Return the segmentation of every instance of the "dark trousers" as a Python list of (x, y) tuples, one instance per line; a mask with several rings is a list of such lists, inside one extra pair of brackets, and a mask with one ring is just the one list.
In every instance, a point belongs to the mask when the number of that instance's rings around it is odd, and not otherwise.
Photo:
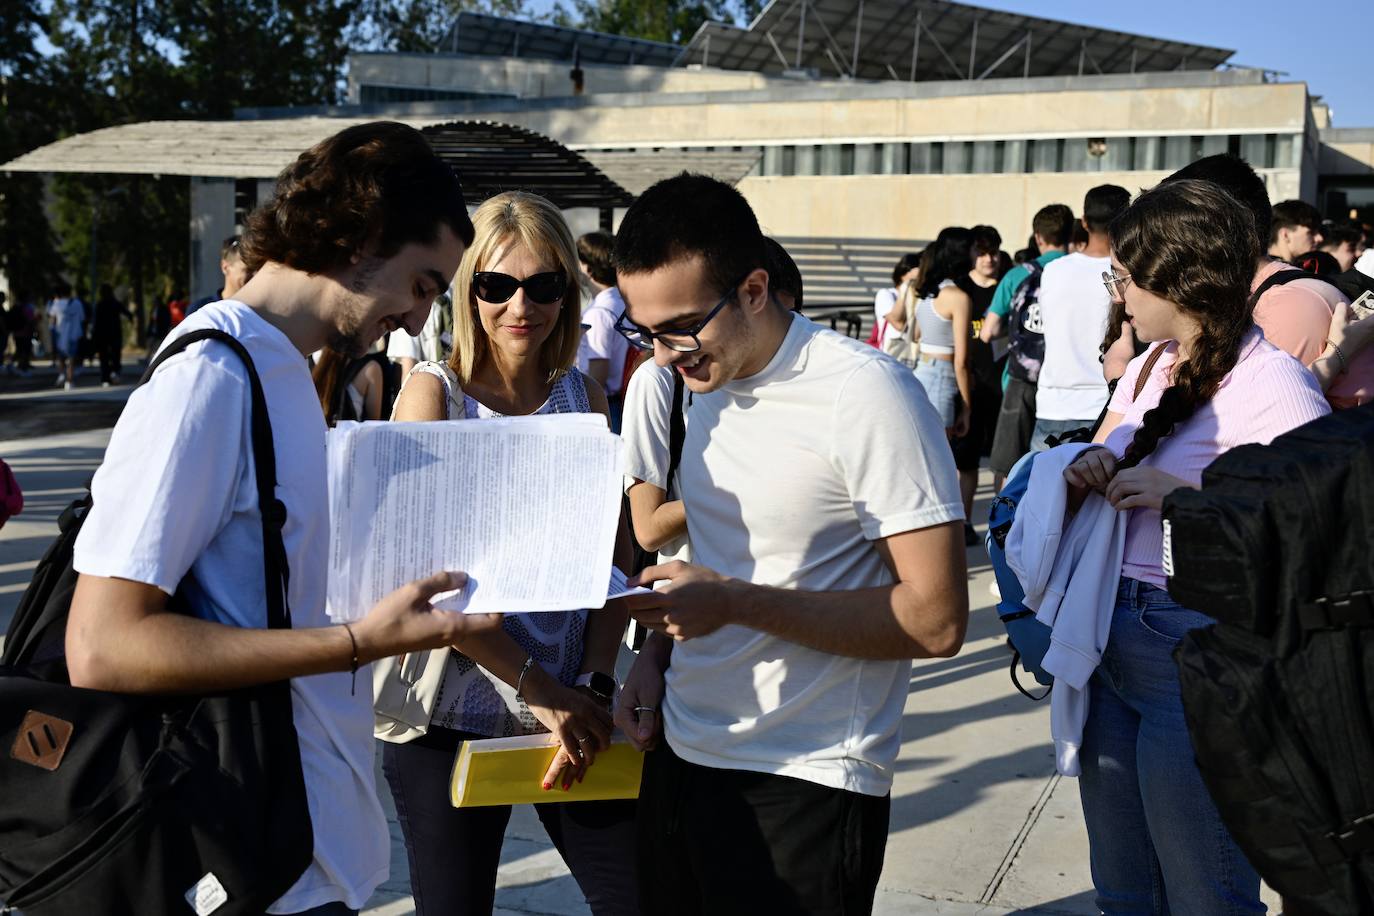
[(97, 346), (102, 381), (111, 380), (122, 371), (122, 341), (119, 337), (114, 339), (98, 339)]
[(664, 744), (646, 756), (639, 806), (641, 908), (654, 916), (745, 916), (799, 914), (846, 916), (870, 913), (883, 864), (890, 810), (890, 797), (867, 796), (783, 776), (703, 767), (682, 760)]
[[(495, 886), (504, 833), (512, 810), (507, 806), (456, 809), (449, 803), (449, 783), (455, 755), (462, 740), (484, 737), (432, 726), (428, 734), (407, 744), (383, 744), (383, 766), (405, 839), (417, 916), (459, 916), (463, 914), (491, 914), (494, 904)], [(571, 871), (595, 916), (639, 916), (635, 860), (635, 801), (547, 803), (534, 806), (546, 832)]]

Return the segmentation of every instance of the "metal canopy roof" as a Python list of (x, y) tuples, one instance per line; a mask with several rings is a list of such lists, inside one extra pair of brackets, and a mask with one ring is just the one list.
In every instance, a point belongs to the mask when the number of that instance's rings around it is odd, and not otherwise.
[(746, 30), (717, 22), (704, 22), (677, 62), (768, 73), (805, 69), (824, 75), (876, 80), (936, 80), (1055, 76), (1213, 69), (1229, 59), (1234, 51), (1154, 38), (940, 0), (772, 0)]
[[(275, 178), (300, 152), (343, 128), (376, 119), (308, 117), (250, 121), (173, 121), (145, 122), (102, 129), (57, 141), (0, 166), (0, 171), (170, 175), (221, 178)], [(540, 194), (561, 208), (584, 207), (607, 208), (629, 206), (634, 197), (582, 156), (544, 136), (519, 127), (495, 122), (400, 119), (424, 132), (437, 152), (458, 171), (468, 203), (476, 203), (502, 191), (520, 189)]]
[(683, 49), (678, 45), (584, 30), (561, 27), (471, 12), (461, 12), (439, 47), (444, 51), (472, 55), (522, 57), (572, 62), (576, 53), (581, 63), (602, 64), (672, 66)]

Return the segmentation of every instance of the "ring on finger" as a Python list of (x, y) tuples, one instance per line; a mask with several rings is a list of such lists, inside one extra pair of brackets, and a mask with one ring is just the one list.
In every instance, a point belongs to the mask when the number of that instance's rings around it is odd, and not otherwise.
[(657, 714), (657, 708), (650, 706), (637, 706), (632, 709), (637, 714), (647, 712)]

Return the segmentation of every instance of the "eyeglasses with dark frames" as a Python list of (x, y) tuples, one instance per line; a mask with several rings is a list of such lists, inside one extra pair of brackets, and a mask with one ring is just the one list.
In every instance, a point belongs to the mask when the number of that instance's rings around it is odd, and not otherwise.
[(750, 274), (746, 274), (730, 286), (729, 290), (703, 318), (691, 327), (652, 332), (630, 321), (623, 311), (617, 319), (615, 328), (632, 345), (641, 350), (653, 351), (656, 339), (675, 352), (687, 353), (699, 351), (701, 347), (698, 335), (709, 323), (735, 296), (739, 286)]
[(501, 304), (510, 300), (520, 288), (524, 288), (528, 301), (541, 305), (551, 305), (560, 302), (565, 296), (567, 289), (567, 275), (561, 271), (556, 271), (534, 274), (522, 280), (504, 273), (491, 271), (478, 271), (473, 274), (473, 290), (478, 299), (493, 304)]

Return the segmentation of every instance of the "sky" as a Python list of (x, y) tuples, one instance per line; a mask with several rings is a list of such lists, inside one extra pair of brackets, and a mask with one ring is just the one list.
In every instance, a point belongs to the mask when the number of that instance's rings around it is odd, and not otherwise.
[(1374, 0), (1317, 0), (1309, 6), (1281, 0), (1151, 0), (1147, 2), (1091, 2), (1087, 0), (1057, 0), (1053, 3), (1024, 0), (976, 0), (979, 6), (1150, 36), (1235, 50), (1229, 62), (1287, 72), (1282, 81), (1306, 81), (1310, 95), (1319, 96), (1331, 107), (1334, 127), (1374, 127), (1374, 84), (1369, 63), (1370, 50), (1374, 47)]

